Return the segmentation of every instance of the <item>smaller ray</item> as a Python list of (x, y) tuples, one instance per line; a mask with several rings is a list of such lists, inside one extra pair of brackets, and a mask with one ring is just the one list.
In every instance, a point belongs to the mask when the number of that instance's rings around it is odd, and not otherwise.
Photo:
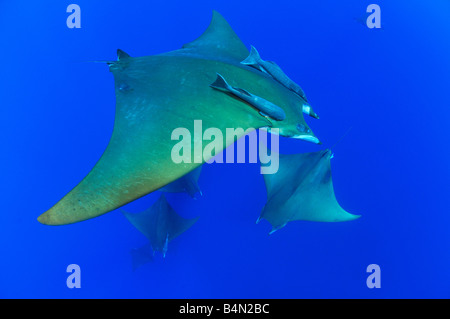
[(334, 154), (328, 149), (316, 152), (297, 154), (279, 154), (279, 170), (274, 174), (265, 174), (264, 178), (266, 186), (268, 200), (259, 217), (257, 223), (262, 219), (269, 221), (272, 226), (270, 234), (283, 227), (289, 222), (299, 220), (322, 222), (337, 222), (354, 220), (361, 216), (347, 213), (337, 202), (332, 184), (330, 160)]
[(140, 267), (144, 265), (153, 261), (153, 257), (152, 248), (149, 242), (143, 246), (138, 248), (134, 248), (130, 251), (132, 262), (132, 270), (135, 271)]
[(303, 112), (308, 115), (314, 118), (318, 119), (319, 117), (312, 109), (308, 102), (307, 98), (304, 92), (300, 86), (287, 76), (281, 68), (275, 62), (271, 61), (266, 61), (261, 58), (257, 49), (253, 46), (251, 46), (251, 50), (249, 56), (240, 64), (251, 66), (261, 71), (270, 75), (277, 81), (290, 90), (294, 92), (302, 98), (306, 102), (303, 106)]
[(189, 173), (169, 184), (159, 189), (160, 191), (164, 192), (175, 193), (179, 193), (184, 192), (190, 195), (192, 198), (197, 199), (195, 195), (200, 194), (202, 197), (202, 192), (198, 185), (198, 180), (201, 173), (202, 166), (200, 166), (195, 169)]
[(168, 203), (164, 195), (161, 195), (157, 201), (148, 209), (139, 213), (133, 213), (123, 212), (124, 215), (131, 223), (135, 227), (143, 234), (147, 237), (150, 242), (151, 247), (154, 252), (158, 251), (163, 253), (163, 257), (165, 257), (168, 247), (169, 242), (183, 233), (193, 225), (199, 218), (185, 219), (177, 214)]
[(269, 117), (277, 121), (281, 121), (285, 119), (286, 115), (283, 109), (272, 103), (243, 89), (230, 86), (226, 81), (223, 76), (217, 73), (217, 78), (215, 82), (210, 85), (213, 88), (224, 92), (229, 93), (243, 100), (258, 110), (261, 115), (265, 117)]

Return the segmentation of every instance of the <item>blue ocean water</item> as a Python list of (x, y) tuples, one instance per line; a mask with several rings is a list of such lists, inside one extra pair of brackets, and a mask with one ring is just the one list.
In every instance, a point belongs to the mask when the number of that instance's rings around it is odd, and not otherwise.
[[(66, 24), (68, 2), (42, 1), (0, 1), (1, 120), (2, 166), (0, 229), (0, 298), (450, 298), (450, 176), (448, 147), (450, 110), (450, 2), (444, 0), (428, 1), (375, 1), (381, 8), (381, 29), (370, 29), (359, 21), (366, 19), (369, 1), (137, 1), (133, 0), (100, 2), (81, 0), (74, 2), (81, 7), (81, 29), (69, 29)], [(186, 217), (200, 216), (199, 221), (188, 231), (171, 243), (165, 260), (158, 254), (153, 262), (132, 271), (130, 250), (144, 245), (148, 241), (117, 211), (77, 224), (53, 227), (39, 224), (36, 219), (76, 185), (90, 170), (102, 154), (110, 138), (114, 121), (115, 102), (113, 77), (105, 65), (86, 62), (94, 60), (115, 60), (118, 47), (133, 56), (151, 55), (177, 49), (198, 37), (209, 24), (213, 9), (220, 12), (247, 46), (254, 45), (266, 59), (275, 60), (304, 90), (321, 120), (307, 119), (309, 125), (324, 144), (319, 146), (302, 141), (282, 138), (280, 152), (287, 153), (316, 151), (332, 145), (351, 127), (350, 131), (335, 148), (332, 163), (334, 188), (338, 201), (347, 211), (363, 215), (359, 220), (345, 223), (293, 222), (269, 237), (270, 226), (266, 221), (254, 225), (266, 199), (264, 183), (257, 164), (205, 164), (199, 183), (205, 196), (195, 201), (184, 194), (168, 194), (167, 198), (176, 211)], [(77, 263), (81, 269), (81, 289), (68, 289), (66, 266)], [(381, 288), (369, 289), (366, 284), (369, 264), (378, 264), (381, 270)], [(153, 193), (126, 206), (127, 211), (138, 212), (149, 207), (160, 194)]]

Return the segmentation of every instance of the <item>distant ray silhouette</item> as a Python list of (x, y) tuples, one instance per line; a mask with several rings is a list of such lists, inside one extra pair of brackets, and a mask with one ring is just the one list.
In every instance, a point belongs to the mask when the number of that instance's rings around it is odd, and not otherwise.
[(130, 251), (132, 262), (132, 270), (134, 271), (140, 267), (144, 265), (153, 261), (153, 257), (152, 248), (150, 244), (151, 243), (147, 243), (143, 246), (138, 248), (134, 248)]
[(147, 237), (150, 242), (151, 248), (155, 251), (162, 252), (165, 258), (169, 243), (188, 229), (198, 220), (198, 217), (190, 219), (185, 219), (177, 214), (168, 203), (163, 193), (156, 202), (148, 209), (139, 213), (133, 213), (123, 212), (124, 216), (143, 234)]

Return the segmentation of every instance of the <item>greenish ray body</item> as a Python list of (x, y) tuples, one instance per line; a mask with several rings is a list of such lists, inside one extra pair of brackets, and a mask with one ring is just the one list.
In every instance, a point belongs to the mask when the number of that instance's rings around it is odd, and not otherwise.
[[(182, 127), (194, 133), (194, 120), (202, 120), (203, 131), (210, 127), (221, 129), (225, 137), (225, 128), (255, 128), (268, 127), (279, 128), (281, 135), (298, 138), (300, 133), (307, 137), (314, 137), (313, 132), (304, 133), (297, 131), (298, 123), (307, 127), (302, 114), (302, 103), (299, 97), (266, 74), (240, 63), (249, 52), (221, 15), (214, 11), (212, 23), (201, 37), (178, 50), (159, 55), (133, 58), (122, 52), (117, 62), (110, 63), (110, 70), (115, 77), (116, 113), (113, 134), (105, 152), (92, 170), (78, 185), (38, 219), (42, 224), (59, 225), (74, 223), (102, 215), (156, 190), (183, 176), (210, 158), (202, 158), (202, 154), (194, 154), (192, 163), (175, 164), (171, 157), (171, 150), (177, 142), (170, 138), (174, 129)], [(245, 102), (211, 88), (217, 73), (224, 75), (232, 86), (240, 87), (281, 107), (287, 115), (284, 121), (272, 121), (261, 116), (258, 111)], [(234, 143), (235, 137), (225, 138), (224, 147)], [(201, 137), (192, 138), (192, 150)]]

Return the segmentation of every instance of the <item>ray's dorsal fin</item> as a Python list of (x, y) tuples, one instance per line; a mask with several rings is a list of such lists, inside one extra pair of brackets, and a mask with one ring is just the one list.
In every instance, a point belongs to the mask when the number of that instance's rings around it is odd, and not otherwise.
[(200, 37), (193, 41), (184, 45), (183, 44), (183, 49), (192, 49), (197, 51), (197, 53), (208, 56), (214, 56), (216, 55), (229, 58), (237, 62), (241, 61), (247, 57), (248, 51), (246, 47), (239, 38), (228, 23), (221, 14), (214, 10), (211, 22), (208, 28)]
[(122, 50), (121, 49), (117, 49), (117, 60), (120, 61), (127, 58), (130, 58), (131, 56)]
[(96, 62), (102, 62), (107, 64), (108, 66), (113, 67), (119, 63), (124, 61), (125, 60), (129, 58), (131, 58), (131, 56), (122, 50), (121, 49), (117, 49), (117, 60), (115, 61), (93, 61)]

